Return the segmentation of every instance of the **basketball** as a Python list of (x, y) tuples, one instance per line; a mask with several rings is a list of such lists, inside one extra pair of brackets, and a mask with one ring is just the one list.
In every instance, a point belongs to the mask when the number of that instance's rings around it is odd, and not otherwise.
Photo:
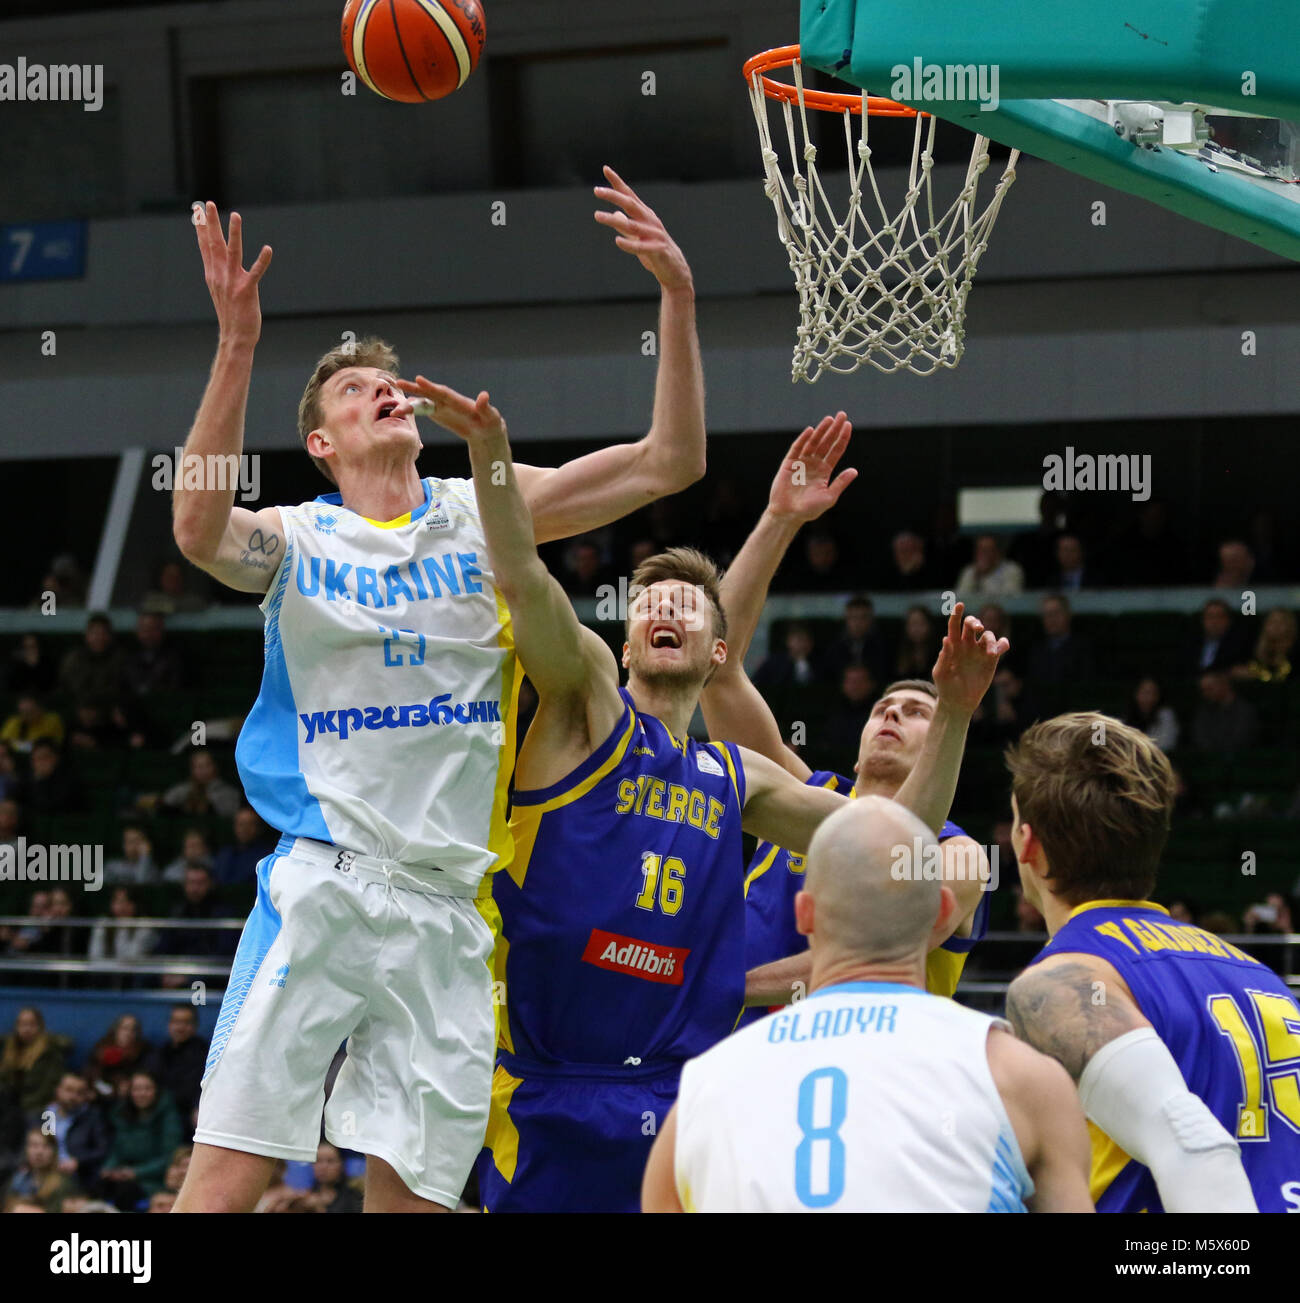
[(351, 69), (373, 91), (384, 98), (414, 104), (442, 99), (462, 86), (476, 67), (485, 41), (484, 15), (479, 0), (347, 0), (342, 17), (342, 45)]

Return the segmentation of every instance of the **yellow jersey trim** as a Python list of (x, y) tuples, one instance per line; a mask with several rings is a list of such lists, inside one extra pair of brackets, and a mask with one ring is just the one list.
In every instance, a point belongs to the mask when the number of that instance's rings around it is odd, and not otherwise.
[(361, 519), (374, 526), (383, 529), (395, 529), (400, 528), (411, 523), (412, 512), (408, 511), (401, 516), (390, 521), (379, 521), (362, 516)]
[(1074, 908), (1067, 917), (1067, 921), (1071, 920), (1085, 911), (1101, 908), (1126, 908), (1154, 910), (1168, 915), (1169, 911), (1164, 907), (1152, 901), (1115, 899), (1105, 899), (1087, 902)]
[(743, 895), (747, 897), (751, 884), (768, 871), (772, 866), (776, 857), (783, 848), (773, 845), (769, 852), (754, 868), (747, 877), (744, 883)]
[(518, 806), (519, 814), (525, 811), (535, 812), (539, 815), (574, 802), (584, 796), (620, 764), (625, 757), (637, 728), (637, 717), (635, 711), (629, 710), (629, 723), (622, 736), (605, 762), (570, 789), (562, 792), (542, 803), (535, 805)]
[(1088, 1126), (1092, 1154), (1089, 1185), (1090, 1196), (1095, 1204), (1132, 1159), (1102, 1130), (1089, 1119)]
[(522, 1078), (514, 1077), (498, 1064), (494, 1072), (489, 1116), (483, 1145), (492, 1152), (494, 1165), (506, 1182), (513, 1182), (518, 1160), (519, 1134), (515, 1124), (508, 1114), (513, 1095), (522, 1082)]

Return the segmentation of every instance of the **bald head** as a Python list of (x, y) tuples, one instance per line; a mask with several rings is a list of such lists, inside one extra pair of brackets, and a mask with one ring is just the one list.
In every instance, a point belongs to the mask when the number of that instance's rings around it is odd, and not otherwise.
[(935, 855), (936, 838), (917, 816), (893, 800), (877, 796), (861, 796), (823, 822), (813, 837), (806, 860), (805, 891), (813, 904), (810, 943), (816, 961), (892, 961), (923, 953), (941, 908), (941, 882), (921, 871), (926, 857)]

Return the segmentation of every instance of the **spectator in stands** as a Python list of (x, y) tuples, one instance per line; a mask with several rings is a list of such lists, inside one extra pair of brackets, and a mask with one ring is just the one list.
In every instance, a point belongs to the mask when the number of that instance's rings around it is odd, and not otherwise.
[(28, 947), (28, 953), (77, 958), (85, 956), (89, 939), (87, 930), (79, 927), (57, 926), (60, 921), (75, 917), (76, 913), (70, 893), (63, 887), (50, 888), (47, 926), (41, 938)]
[(878, 692), (878, 685), (865, 665), (848, 665), (842, 670), (839, 695), (832, 708), (830, 716), (823, 726), (830, 755), (839, 757), (838, 772), (849, 773), (855, 761), (862, 733)]
[(969, 554), (964, 539), (960, 532), (955, 498), (945, 498), (935, 505), (927, 541), (927, 553), (936, 573), (943, 576), (953, 573), (959, 557), (963, 558)]
[(896, 534), (891, 541), (891, 565), (879, 585), (882, 590), (894, 592), (917, 592), (933, 590), (941, 586), (941, 579), (927, 558), (925, 540), (914, 531), (905, 530)]
[(994, 536), (985, 534), (975, 540), (973, 561), (963, 569), (956, 582), (958, 596), (968, 600), (972, 596), (1004, 597), (1018, 594), (1024, 590), (1024, 572), (1018, 563), (1005, 559), (998, 541)]
[(1220, 936), (1232, 936), (1241, 934), (1240, 926), (1233, 916), (1225, 911), (1209, 911), (1203, 917), (1200, 926), (1206, 930)]
[(1038, 500), (1039, 523), (1032, 531), (1018, 533), (1013, 539), (1007, 554), (1022, 567), (1025, 586), (1032, 589), (1048, 586), (1057, 569), (1056, 539), (1066, 526), (1067, 518), (1066, 501), (1062, 495), (1051, 491), (1043, 491)]
[(360, 1213), (362, 1209), (362, 1198), (345, 1179), (341, 1154), (332, 1144), (322, 1141), (318, 1147), (317, 1156), (313, 1169), (313, 1183), (310, 1196), (318, 1211), (324, 1213)]
[(1140, 680), (1129, 703), (1123, 722), (1139, 729), (1155, 742), (1166, 754), (1174, 750), (1178, 742), (1180, 727), (1174, 711), (1168, 706), (1163, 704), (1160, 686), (1155, 678), (1148, 676)]
[(759, 668), (753, 680), (761, 690), (808, 686), (820, 679), (820, 667), (815, 657), (815, 645), (811, 628), (802, 622), (795, 622), (787, 626), (784, 639), (784, 652), (770, 655)]
[(893, 679), (915, 678), (928, 679), (935, 663), (941, 641), (929, 612), (919, 604), (908, 609), (905, 616), (898, 650), (894, 664)]
[(628, 574), (633, 573), (646, 560), (657, 553), (659, 548), (653, 539), (643, 538), (634, 541), (629, 550)]
[(1086, 558), (1083, 543), (1077, 535), (1065, 532), (1056, 539), (1055, 550), (1056, 568), (1048, 586), (1064, 592), (1080, 591), (1085, 588), (1095, 588), (1104, 585), (1106, 581)]
[(22, 954), (29, 950), (45, 936), (50, 909), (50, 894), (48, 890), (38, 890), (31, 895), (27, 916), (33, 921), (27, 926), (15, 928), (6, 927), (0, 930), (0, 941), (7, 945), (9, 953)]
[(56, 712), (45, 709), (38, 697), (28, 691), (20, 695), (15, 702), (15, 711), (5, 722), (0, 731), (0, 739), (24, 751), (30, 750), (36, 741), (46, 739), (62, 744), (65, 730), (62, 719)]
[(95, 613), (88, 618), (82, 645), (67, 653), (60, 667), (59, 688), (77, 703), (88, 701), (116, 701), (121, 695), (124, 664), (123, 654), (116, 643), (110, 620), (102, 613)]
[(1290, 538), (1292, 531), (1279, 530), (1276, 513), (1268, 508), (1260, 508), (1252, 516), (1249, 529), (1248, 543), (1257, 563), (1252, 577), (1256, 583), (1285, 583), (1300, 578), (1300, 570), (1297, 566), (1294, 541)]
[(1229, 675), (1221, 671), (1209, 671), (1200, 677), (1201, 701), (1193, 721), (1192, 744), (1198, 751), (1221, 754), (1233, 754), (1254, 745), (1258, 732), (1258, 714), (1253, 704), (1238, 698)]
[(806, 535), (803, 559), (804, 564), (799, 574), (799, 585), (817, 592), (840, 592), (852, 589), (857, 581), (857, 577), (842, 558), (840, 545), (834, 536), (825, 530), (816, 530)]
[[(88, 953), (91, 960), (137, 961), (145, 959), (153, 952), (157, 938), (155, 930), (147, 927), (118, 926), (106, 921), (100, 921), (91, 932)], [(119, 886), (112, 891), (109, 910), (111, 918), (116, 921), (135, 919), (138, 915), (138, 906), (130, 888)], [(132, 978), (125, 976), (116, 976), (106, 984), (122, 990), (135, 984)]]
[(1043, 598), (1040, 606), (1043, 636), (1030, 650), (1025, 680), (1026, 708), (1031, 718), (1036, 714), (1051, 713), (1063, 706), (1063, 695), (1090, 682), (1094, 676), (1094, 662), (1091, 647), (1086, 639), (1072, 632), (1072, 616), (1068, 600), (1061, 594), (1052, 594)]
[[(174, 1196), (179, 1194), (192, 1159), (193, 1144), (182, 1144), (173, 1152), (164, 1176), (164, 1191)], [(182, 1133), (186, 1129), (182, 1126)]]
[(140, 1020), (132, 1013), (123, 1013), (114, 1019), (107, 1033), (95, 1043), (85, 1065), (87, 1077), (100, 1095), (114, 1096), (121, 1085), (137, 1070), (142, 1068), (153, 1047), (143, 1036)]
[(273, 852), (275, 843), (268, 835), (266, 826), (251, 807), (243, 806), (236, 812), (233, 822), (234, 842), (219, 848), (213, 861), (212, 875), (217, 885), (224, 886), (255, 882), (258, 862)]
[(44, 1133), (39, 1127), (33, 1127), (27, 1134), (24, 1160), (12, 1177), (5, 1193), (6, 1197), (19, 1196), (35, 1203), (45, 1212), (57, 1213), (62, 1211), (64, 1200), (77, 1195), (79, 1191), (72, 1177), (60, 1170), (57, 1145), (53, 1137)]
[(1214, 588), (1240, 592), (1250, 587), (1255, 569), (1255, 559), (1250, 549), (1243, 541), (1233, 539), (1220, 543), (1218, 550), (1219, 565), (1214, 582)]
[(1028, 722), (1024, 715), (1024, 680), (1012, 669), (1000, 665), (996, 672), (991, 689), (977, 707), (971, 721), (971, 739), (981, 745), (1000, 746), (1016, 740)]
[(190, 828), (183, 833), (181, 854), (169, 863), (162, 873), (162, 881), (172, 883), (183, 884), (187, 867), (199, 867), (212, 870), (212, 853), (204, 834), (200, 829)]
[(155, 612), (166, 615), (195, 613), (206, 609), (209, 603), (205, 597), (187, 591), (187, 572), (179, 561), (171, 560), (160, 566), (156, 587), (148, 592), (140, 606), (141, 611)]
[(751, 519), (751, 508), (740, 484), (733, 478), (724, 475), (712, 479), (708, 505), (697, 537), (701, 547), (723, 570), (731, 563), (741, 543), (748, 533)]
[(136, 645), (127, 655), (124, 668), (124, 678), (127, 689), (137, 697), (145, 697), (157, 692), (175, 691), (183, 686), (183, 665), (180, 657), (166, 639), (165, 618), (162, 613), (155, 611), (142, 611), (137, 616)]
[(159, 1090), (157, 1081), (149, 1072), (138, 1070), (131, 1075), (129, 1100), (117, 1105), (113, 1114), (114, 1138), (101, 1175), (106, 1191), (119, 1209), (126, 1211), (135, 1209), (162, 1189), (167, 1168), (182, 1138), (182, 1127), (173, 1101)]
[(617, 584), (617, 578), (606, 564), (599, 541), (589, 536), (584, 536), (573, 540), (565, 551), (563, 563), (562, 584), (567, 593), (594, 598), (602, 585)]
[(24, 1159), (26, 1133), (28, 1128), (27, 1119), (19, 1105), (14, 1090), (10, 1087), (0, 1085), (0, 1190), (5, 1189), (11, 1176)]
[(1191, 902), (1181, 898), (1177, 898), (1171, 901), (1168, 906), (1168, 911), (1171, 919), (1177, 922), (1190, 925), (1196, 925), (1199, 912)]
[[(220, 929), (197, 927), (168, 929), (162, 932), (157, 949), (159, 954), (219, 959), (229, 959), (233, 954), (238, 939), (232, 932)], [(184, 886), (184, 901), (172, 911), (171, 918), (205, 922), (226, 916), (213, 897), (213, 882), (210, 870), (192, 866), (186, 872)], [(185, 975), (172, 973), (164, 976), (161, 984), (167, 989), (175, 989), (185, 985), (189, 979)]]
[(53, 1099), (42, 1114), (42, 1127), (48, 1132), (52, 1129), (57, 1148), (59, 1170), (73, 1179), (82, 1190), (93, 1190), (110, 1144), (111, 1137), (106, 1118), (94, 1102), (94, 1095), (88, 1081), (79, 1073), (65, 1072), (60, 1080)]
[(192, 1004), (174, 1004), (169, 1013), (167, 1039), (151, 1053), (147, 1065), (161, 1087), (171, 1095), (182, 1117), (188, 1117), (198, 1103), (200, 1088), (208, 1051), (208, 1041), (198, 1035), (198, 1013)]
[(1297, 622), (1294, 612), (1276, 607), (1265, 616), (1252, 659), (1245, 665), (1231, 667), (1229, 672), (1234, 678), (1281, 684), (1289, 678), (1296, 652)]
[(15, 747), (8, 740), (0, 740), (0, 801), (16, 801), (21, 793), (23, 783), (19, 768)]
[(1230, 670), (1233, 666), (1244, 664), (1249, 658), (1248, 636), (1243, 628), (1235, 622), (1232, 608), (1222, 599), (1212, 598), (1203, 605), (1200, 617), (1200, 634), (1188, 659), (1190, 672), (1200, 672), (1208, 670)]
[(146, 1211), (150, 1214), (170, 1214), (174, 1209), (176, 1194), (167, 1189), (157, 1192), (150, 1197)]
[(124, 827), (122, 835), (122, 855), (106, 862), (104, 869), (104, 881), (111, 884), (120, 883), (138, 885), (147, 885), (159, 881), (159, 872), (154, 862), (152, 845), (143, 828), (137, 824), (129, 824)]
[(85, 791), (80, 779), (56, 743), (43, 737), (32, 745), (30, 760), (30, 775), (24, 788), (23, 805), (34, 815), (54, 815), (80, 812), (85, 806)]
[(838, 678), (847, 664), (865, 664), (875, 679), (882, 680), (888, 675), (888, 654), (884, 638), (875, 620), (874, 606), (870, 598), (856, 595), (845, 604), (843, 628), (822, 657), (822, 664), (828, 676)]
[(74, 706), (66, 741), (69, 749), (84, 750), (111, 750), (124, 748), (132, 743), (124, 710), (119, 704), (96, 701), (81, 701)]
[(24, 1115), (32, 1120), (54, 1095), (59, 1080), (65, 1070), (65, 1057), (71, 1046), (70, 1038), (49, 1032), (42, 1014), (37, 1008), (28, 1006), (19, 1010), (11, 1032), (4, 1040), (0, 1055), (0, 1088), (12, 1091)]
[(22, 635), (18, 646), (10, 655), (6, 680), (7, 689), (11, 694), (33, 693), (39, 697), (47, 694), (54, 688), (57, 677), (56, 668), (50, 658), (45, 655), (37, 634), (28, 632)]
[(1131, 526), (1123, 532), (1108, 556), (1110, 573), (1129, 586), (1164, 586), (1185, 583), (1190, 579), (1186, 546), (1170, 528), (1168, 507), (1164, 502), (1154, 499), (1141, 505)]
[(1263, 903), (1251, 905), (1244, 913), (1242, 923), (1243, 931), (1247, 933), (1260, 933), (1286, 935), (1293, 931), (1291, 909), (1286, 899), (1282, 894), (1274, 892), (1267, 895)]
[(1019, 641), (1013, 634), (1012, 620), (1005, 608), (998, 603), (993, 602), (984, 604), (977, 614), (986, 629), (994, 632), (995, 638), (1006, 637), (1011, 644), (1011, 649), (999, 660), (999, 669), (1014, 669), (1019, 673), (1023, 671), (1024, 649), (1020, 648)]
[(0, 847), (15, 847), (21, 829), (22, 817), (22, 809), (18, 801), (8, 798), (0, 799)]
[(242, 802), (239, 790), (221, 778), (214, 757), (205, 747), (191, 751), (189, 763), (189, 779), (167, 790), (162, 797), (163, 806), (182, 813), (194, 815), (216, 814), (225, 818), (232, 818)]

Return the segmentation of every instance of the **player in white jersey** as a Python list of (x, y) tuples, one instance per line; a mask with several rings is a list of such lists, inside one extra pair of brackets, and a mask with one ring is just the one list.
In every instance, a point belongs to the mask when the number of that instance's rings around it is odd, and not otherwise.
[[(319, 1139), (326, 1071), (345, 1037), (349, 1052), (324, 1112), (328, 1139), (367, 1154), (367, 1211), (432, 1211), (454, 1207), (484, 1137), (495, 1040), (489, 961), (493, 939), (488, 869), (508, 864), (513, 850), (505, 818), (519, 678), (508, 610), (497, 594), (470, 483), (419, 476), (413, 395), (431, 401), (434, 416), (475, 410), (472, 400), (424, 380), (400, 381), (396, 358), (382, 341), (361, 341), (322, 357), (302, 398), (298, 430), (310, 457), (339, 491), (302, 505), (253, 511), (233, 506), (233, 480), (195, 490), (177, 476), (173, 534), (186, 557), (234, 589), (265, 594), (265, 667), (261, 692), (240, 736), (236, 759), (249, 800), (283, 840), (258, 869), (258, 898), (240, 942), (208, 1056), (191, 1168), (175, 1207), (180, 1211), (252, 1209), (277, 1158), (311, 1160)], [(618, 211), (595, 214), (661, 283), (660, 360), (652, 426), (642, 441), (608, 447), (554, 469), (516, 467), (539, 542), (597, 527), (697, 479), (704, 471), (704, 408), (691, 271), (660, 220), (611, 169), (595, 194)], [(239, 455), (254, 347), (260, 333), (259, 283), (271, 259), (269, 247), (244, 271), (240, 217), (231, 214), (228, 243), (211, 203), (195, 227), (221, 332), (212, 375), (186, 446), (186, 458)]]
[(1057, 1062), (1015, 1040), (1007, 1024), (925, 991), (925, 952), (931, 932), (956, 908), (952, 890), (920, 870), (939, 850), (934, 836), (909, 810), (883, 797), (865, 796), (828, 818), (815, 834), (808, 854), (805, 889), (795, 900), (799, 930), (809, 937), (813, 963), (809, 998), (744, 1029), (685, 1065), (676, 1104), (654, 1144), (643, 1183), (645, 1211), (1092, 1211), (1088, 1190), (1089, 1145), (1085, 1122), (1068, 1076)]

